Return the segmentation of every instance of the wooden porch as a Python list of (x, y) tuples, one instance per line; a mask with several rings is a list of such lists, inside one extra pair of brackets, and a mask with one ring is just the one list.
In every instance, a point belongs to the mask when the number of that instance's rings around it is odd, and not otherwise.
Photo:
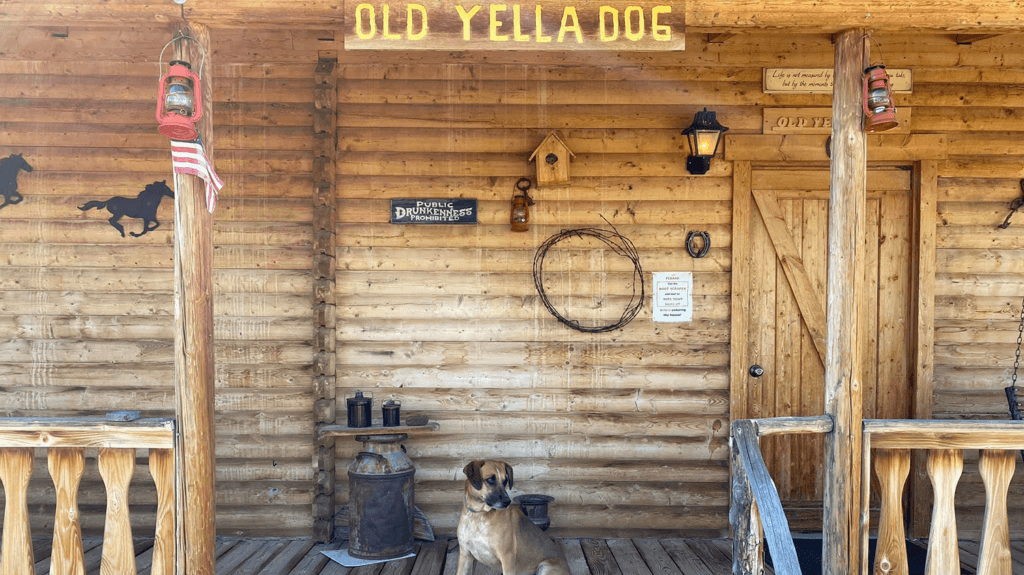
[[(216, 575), (438, 575), (454, 573), (458, 555), (457, 540), (442, 537), (433, 542), (416, 541), (416, 557), (358, 568), (346, 568), (328, 559), (321, 551), (345, 547), (346, 542), (319, 544), (310, 539), (268, 538), (218, 538), (216, 546)], [(559, 540), (567, 555), (573, 575), (717, 575), (732, 573), (732, 541), (727, 539), (701, 540), (667, 539), (612, 539), (564, 538)], [(99, 575), (103, 538), (88, 538), (82, 541), (85, 552), (85, 574)], [(154, 539), (135, 539), (136, 566), (139, 575), (149, 575), (151, 571)], [(976, 573), (979, 541), (963, 540), (960, 544), (961, 573)], [(42, 575), (49, 573), (52, 547), (50, 540), (34, 540), (35, 574)], [(1014, 541), (1013, 546), (1013, 574), (1024, 574), (1024, 541)], [(478, 566), (476, 574), (493, 575), (488, 567)]]

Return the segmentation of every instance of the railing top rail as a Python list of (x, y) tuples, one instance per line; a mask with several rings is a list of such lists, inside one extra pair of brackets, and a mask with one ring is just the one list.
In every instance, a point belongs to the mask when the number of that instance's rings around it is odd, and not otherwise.
[(105, 448), (170, 449), (174, 447), (174, 420), (167, 418), (151, 418), (125, 422), (111, 421), (101, 417), (49, 418), (0, 417), (0, 447), (94, 447)]
[(871, 448), (940, 449), (1024, 449), (1024, 421), (1001, 420), (863, 420), (864, 433), (870, 437)]
[(833, 420), (828, 416), (782, 417), (763, 418), (746, 420), (752, 422), (758, 437), (779, 434), (818, 434), (831, 432), (833, 428)]

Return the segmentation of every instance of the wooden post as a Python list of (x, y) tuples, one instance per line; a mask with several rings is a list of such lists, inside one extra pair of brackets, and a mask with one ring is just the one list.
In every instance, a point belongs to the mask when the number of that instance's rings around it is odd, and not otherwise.
[[(177, 428), (176, 447), (176, 574), (181, 575), (213, 575), (215, 567), (215, 515), (214, 488), (215, 478), (213, 313), (212, 248), (212, 217), (207, 206), (204, 180), (195, 176), (175, 173), (174, 279), (175, 283), (175, 379)], [(208, 27), (193, 23), (186, 28), (187, 34), (200, 42), (206, 54), (201, 77), (203, 114), (198, 126), (207, 155), (213, 160), (212, 139), (212, 66)], [(191, 62), (197, 75), (204, 56), (196, 42), (178, 40), (175, 44), (175, 58)]]
[(314, 347), (314, 403), (313, 407), (315, 428), (314, 435), (316, 491), (313, 506), (313, 524), (314, 538), (321, 542), (330, 541), (333, 535), (335, 508), (335, 440), (333, 436), (320, 437), (317, 432), (322, 425), (335, 423), (336, 406), (335, 263), (335, 227), (336, 223), (335, 156), (337, 137), (336, 104), (336, 58), (320, 57), (315, 72), (314, 102), (315, 106), (313, 131), (314, 145), (313, 195), (314, 223), (314, 244), (312, 266), (314, 278), (313, 299), (315, 336)]
[(850, 30), (840, 34), (836, 39), (829, 214), (829, 252), (827, 286), (827, 333), (825, 375), (825, 411), (833, 420), (833, 431), (826, 435), (823, 534), (823, 572), (827, 575), (845, 575), (861, 572), (859, 551), (862, 420), (862, 367), (858, 305), (864, 288), (864, 253), (863, 244), (866, 208), (866, 137), (862, 128), (862, 78), (864, 66), (865, 34), (863, 30)]
[[(913, 419), (931, 419), (934, 384), (936, 239), (938, 164), (937, 160), (923, 160), (915, 166), (913, 187), (917, 205), (915, 232), (917, 240), (916, 275), (916, 338)], [(924, 539), (928, 537), (931, 521), (931, 483), (926, 471), (925, 454), (920, 450), (913, 450), (909, 519), (909, 537)]]

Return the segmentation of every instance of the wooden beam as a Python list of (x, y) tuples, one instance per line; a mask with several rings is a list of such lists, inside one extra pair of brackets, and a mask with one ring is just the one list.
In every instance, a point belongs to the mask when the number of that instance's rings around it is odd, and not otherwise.
[[(802, 134), (774, 135), (735, 134), (726, 136), (725, 147), (725, 159), (744, 160), (754, 162), (828, 161), (826, 150), (827, 135)], [(868, 160), (882, 162), (890, 161), (895, 162), (934, 159), (946, 159), (948, 155), (948, 136), (944, 134), (882, 134), (869, 136), (865, 144)]]
[[(176, 450), (176, 572), (180, 575), (213, 575), (215, 567), (215, 513), (214, 491), (215, 479), (214, 372), (213, 340), (212, 216), (207, 207), (204, 181), (200, 177), (175, 173), (174, 277), (175, 281), (175, 390), (178, 431)], [(204, 25), (192, 23), (186, 33), (199, 41), (207, 55), (201, 79), (203, 110), (198, 126), (208, 157), (213, 161), (212, 136), (213, 99), (212, 68), (209, 29)], [(203, 56), (196, 42), (180, 41), (175, 44), (175, 58), (193, 63), (197, 74)]]
[(862, 362), (858, 302), (862, 299), (864, 282), (864, 236), (866, 209), (866, 136), (862, 129), (861, 82), (865, 59), (866, 33), (862, 30), (850, 30), (838, 35), (835, 52), (831, 177), (829, 211), (829, 248), (827, 290), (827, 346), (825, 370), (825, 412), (833, 418), (834, 428), (826, 437), (823, 533), (823, 574), (835, 575), (861, 572), (858, 545), (860, 538), (860, 514), (862, 391)]
[[(812, 3), (801, 0), (774, 0), (770, 2), (747, 0), (711, 0), (704, 2), (690, 2), (685, 4), (685, 21), (688, 32), (707, 34), (727, 33), (739, 30), (776, 30), (802, 33), (831, 34), (855, 27), (869, 27), (877, 33), (908, 31), (944, 31), (968, 34), (1012, 33), (1024, 31), (1024, 5), (1013, 0), (963, 0), (954, 11), (943, 0), (916, 0), (912, 9), (887, 0), (835, 0), (825, 3)], [(6, 0), (0, 7), (0, 24), (28, 26), (103, 26), (117, 27), (166, 24), (184, 16), (188, 21), (201, 23), (212, 28), (236, 28), (345, 29), (349, 24), (347, 10), (355, 10), (356, 2), (311, 2), (307, 0), (190, 0), (182, 6), (169, 2), (135, 2), (128, 0), (88, 3), (70, 1)], [(443, 4), (422, 2), (429, 9)]]
[[(915, 419), (928, 419), (932, 417), (934, 385), (936, 238), (938, 170), (937, 161), (922, 161), (915, 166), (913, 190), (916, 200), (915, 228), (917, 251), (914, 295), (916, 299), (915, 320), (915, 358), (914, 393), (912, 415)], [(926, 537), (930, 526), (931, 516), (931, 502), (929, 480), (924, 470), (924, 459), (919, 452), (914, 455), (914, 474), (911, 481), (909, 520), (909, 532), (912, 537)]]
[[(732, 283), (730, 341), (730, 420), (744, 419), (750, 417), (747, 411), (748, 391), (748, 369), (751, 364), (751, 346), (748, 340), (748, 313), (746, 308), (750, 294), (750, 244), (746, 241), (735, 241), (732, 250)], [(754, 201), (752, 194), (752, 172), (750, 162), (736, 161), (733, 165), (732, 238), (743, 238), (748, 236)]]
[[(314, 120), (311, 132), (314, 150), (312, 199), (314, 243), (311, 267), (315, 279), (312, 306), (318, 313), (314, 315), (314, 364), (313, 416), (315, 426), (334, 424), (336, 417), (336, 342), (335, 259), (336, 193), (335, 189), (337, 126), (336, 114), (337, 84), (336, 58), (324, 58), (318, 60), (314, 73)], [(335, 442), (333, 437), (316, 436), (314, 440), (315, 486), (313, 513), (313, 536), (319, 543), (332, 540), (335, 521)]]

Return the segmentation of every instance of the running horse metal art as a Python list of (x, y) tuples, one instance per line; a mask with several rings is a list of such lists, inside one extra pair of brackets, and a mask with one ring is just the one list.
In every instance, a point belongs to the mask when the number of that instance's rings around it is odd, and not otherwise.
[(0, 209), (10, 204), (15, 204), (20, 203), (23, 199), (23, 195), (18, 192), (17, 177), (18, 172), (22, 170), (29, 172), (33, 171), (32, 166), (19, 154), (12, 153), (9, 157), (0, 159), (0, 195), (3, 195), (4, 200), (0, 207)]
[(138, 237), (156, 229), (160, 224), (156, 215), (157, 211), (164, 196), (175, 198), (174, 193), (166, 184), (166, 180), (147, 185), (144, 190), (140, 192), (136, 198), (114, 197), (104, 201), (91, 201), (78, 208), (83, 211), (91, 209), (105, 209), (113, 215), (107, 221), (125, 237), (124, 227), (119, 222), (120, 218), (127, 216), (143, 220), (143, 229), (141, 233), (129, 232), (133, 237)]

